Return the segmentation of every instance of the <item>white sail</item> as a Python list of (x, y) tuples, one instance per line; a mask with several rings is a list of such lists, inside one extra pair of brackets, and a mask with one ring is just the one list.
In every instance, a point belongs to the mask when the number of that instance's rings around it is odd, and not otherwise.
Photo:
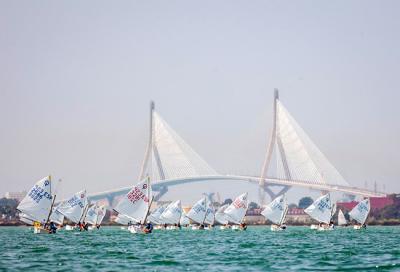
[(356, 221), (361, 224), (364, 224), (369, 214), (370, 210), (370, 202), (368, 198), (360, 202), (349, 212), (349, 216)]
[(246, 214), (248, 206), (248, 195), (249, 194), (245, 193), (236, 198), (233, 202), (233, 203), (228, 206), (224, 212), (227, 216), (228, 221), (237, 224), (241, 224)]
[(211, 201), (209, 200), (207, 200), (206, 203), (207, 208), (206, 215), (204, 222), (205, 223), (211, 225), (213, 225), (215, 221), (215, 211)]
[(134, 223), (138, 223), (138, 221), (137, 220), (126, 215), (121, 214), (117, 214), (119, 215), (114, 219), (114, 223), (115, 222), (122, 225), (128, 225), (129, 223), (133, 224)]
[(186, 212), (182, 212), (182, 215), (180, 219), (180, 225), (189, 225), (190, 223), (190, 218), (188, 218), (186, 214), (184, 213)]
[(346, 225), (347, 223), (347, 221), (342, 211), (342, 210), (339, 209), (338, 216), (338, 225), (341, 226)]
[(64, 202), (58, 207), (58, 211), (61, 213), (70, 220), (75, 223), (78, 223), (82, 218), (87, 207), (88, 203), (87, 195), (86, 194), (86, 190), (81, 190), (83, 191), (78, 192), (72, 196), (69, 200)]
[(160, 206), (148, 216), (148, 219), (151, 223), (156, 224), (163, 224), (163, 223), (160, 218), (161, 214), (165, 211), (166, 207), (167, 206)]
[(53, 212), (51, 214), (50, 218), (50, 222), (51, 222), (55, 223), (59, 225), (63, 225), (64, 219), (64, 215), (58, 211), (58, 209), (61, 205), (60, 203), (57, 207), (53, 208)]
[(53, 199), (51, 189), (51, 181), (50, 177), (45, 177), (34, 185), (28, 193), (23, 199), (18, 206), (17, 209), (23, 213), (27, 215), (32, 219), (41, 223), (46, 223), (49, 215), (52, 204)]
[(19, 216), (19, 220), (25, 223), (26, 224), (30, 225), (34, 225), (34, 223), (35, 219), (31, 218), (29, 215), (22, 213), (20, 213)]
[(280, 225), (282, 222), (284, 218), (287, 207), (286, 198), (285, 200), (285, 195), (281, 195), (276, 198), (270, 203), (269, 203), (261, 213), (265, 218), (271, 221), (275, 224)]
[(322, 223), (329, 224), (331, 220), (332, 212), (333, 207), (330, 198), (330, 196), (331, 195), (327, 194), (320, 197), (312, 204), (307, 208), (304, 211), (313, 218), (318, 221)]
[(175, 201), (168, 205), (168, 206), (165, 211), (164, 211), (160, 217), (161, 221), (168, 224), (178, 224), (180, 220), (182, 214), (181, 201), (179, 200)]
[(230, 204), (225, 204), (218, 209), (215, 214), (215, 220), (221, 224), (223, 224), (224, 225), (229, 223), (227, 217), (224, 212), (225, 210), (229, 205)]
[(105, 206), (99, 206), (97, 210), (97, 218), (95, 224), (96, 225), (101, 225), (102, 222), (106, 214), (106, 210)]
[(206, 197), (204, 197), (195, 203), (187, 214), (187, 218), (188, 217), (192, 220), (200, 224), (203, 224), (205, 220), (206, 216)]
[(139, 183), (130, 190), (120, 201), (115, 208), (118, 213), (126, 215), (135, 219), (141, 223), (145, 223), (144, 221), (147, 216), (149, 209), (150, 203), (152, 196), (152, 192), (149, 179), (147, 179)]
[(83, 221), (92, 225), (96, 225), (98, 215), (97, 213), (99, 208), (97, 204), (95, 204), (88, 208), (88, 210), (85, 217)]

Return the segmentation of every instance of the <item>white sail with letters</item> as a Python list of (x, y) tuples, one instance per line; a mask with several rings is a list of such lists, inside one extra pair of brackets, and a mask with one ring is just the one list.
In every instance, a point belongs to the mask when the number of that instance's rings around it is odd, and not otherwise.
[(241, 224), (246, 214), (248, 207), (248, 193), (244, 193), (236, 198), (226, 209), (224, 212), (226, 214), (228, 221), (237, 224)]
[(327, 194), (320, 197), (316, 200), (309, 207), (304, 210), (304, 212), (311, 216), (314, 219), (322, 223), (329, 224), (331, 220), (333, 206), (331, 202), (330, 196), (331, 195)]
[(160, 206), (149, 215), (148, 218), (149, 221), (154, 224), (163, 224), (163, 223), (160, 218), (161, 214), (165, 211), (166, 207), (167, 206)]
[(349, 216), (353, 219), (357, 221), (359, 223), (363, 225), (365, 222), (369, 214), (370, 210), (370, 201), (368, 198), (360, 202), (349, 212)]
[(227, 217), (224, 212), (225, 210), (229, 205), (230, 204), (225, 204), (218, 209), (215, 214), (215, 220), (221, 224), (225, 225), (229, 223)]
[(338, 225), (340, 226), (347, 225), (347, 221), (341, 209), (339, 209), (338, 216)]
[(143, 224), (147, 216), (149, 209), (151, 201), (152, 196), (152, 192), (149, 177), (147, 179), (139, 183), (135, 186), (121, 199), (117, 205), (114, 210), (121, 214), (123, 214), (133, 218)]
[(68, 200), (64, 202), (59, 206), (57, 210), (70, 220), (75, 223), (79, 223), (87, 209), (88, 201), (86, 193), (86, 189), (81, 191), (75, 194)]
[(106, 214), (106, 210), (105, 206), (98, 206), (97, 213), (97, 217), (95, 223), (95, 225), (101, 225), (102, 222)]
[(19, 204), (17, 209), (28, 216), (29, 218), (34, 220), (43, 224), (46, 223), (51, 211), (51, 209), (53, 198), (51, 190), (51, 180), (50, 176), (49, 176), (42, 179), (35, 184)]
[(170, 203), (165, 210), (161, 215), (160, 218), (162, 221), (163, 222), (167, 224), (178, 224), (180, 220), (182, 213), (181, 202), (182, 201), (178, 200), (177, 201)]
[(192, 220), (200, 224), (203, 224), (205, 220), (206, 216), (206, 197), (204, 197), (195, 203), (187, 214), (187, 218), (188, 217)]
[(53, 212), (51, 214), (50, 218), (50, 222), (51, 222), (55, 223), (59, 225), (63, 225), (64, 219), (64, 215), (58, 211), (58, 209), (61, 205), (60, 203), (57, 207), (53, 208)]
[(286, 215), (287, 208), (287, 204), (286, 200), (285, 195), (281, 195), (276, 198), (270, 203), (269, 203), (261, 213), (265, 218), (271, 221), (275, 224), (280, 225), (283, 223), (285, 215)]
[(96, 225), (98, 214), (99, 205), (95, 204), (90, 207), (89, 208), (87, 212), (85, 217), (84, 222), (88, 223), (92, 225)]

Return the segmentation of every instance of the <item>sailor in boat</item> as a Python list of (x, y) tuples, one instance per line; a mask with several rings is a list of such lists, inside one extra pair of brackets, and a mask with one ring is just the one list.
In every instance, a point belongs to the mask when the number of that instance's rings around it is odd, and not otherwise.
[(182, 228), (182, 227), (179, 221), (177, 225), (177, 226), (179, 229), (180, 231)]
[(96, 227), (98, 229), (100, 229), (100, 224), (97, 224)]
[(84, 222), (83, 223), (83, 229), (86, 231), (88, 231), (89, 228), (89, 224)]
[(153, 226), (151, 222), (149, 221), (148, 220), (146, 226), (145, 226), (143, 231), (145, 232), (143, 233), (149, 234), (147, 233), (152, 233), (153, 229)]
[(241, 230), (246, 230), (247, 228), (247, 227), (246, 223), (242, 222), (239, 226)]
[(54, 222), (50, 222), (49, 227), (49, 233), (51, 234), (55, 234), (57, 230), (57, 228)]

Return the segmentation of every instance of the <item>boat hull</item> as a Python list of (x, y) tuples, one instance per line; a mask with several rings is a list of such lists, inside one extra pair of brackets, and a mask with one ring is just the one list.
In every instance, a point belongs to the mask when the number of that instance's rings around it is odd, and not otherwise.
[(271, 226), (271, 231), (275, 231), (273, 232), (280, 231), (284, 231), (286, 228), (286, 226), (272, 225)]

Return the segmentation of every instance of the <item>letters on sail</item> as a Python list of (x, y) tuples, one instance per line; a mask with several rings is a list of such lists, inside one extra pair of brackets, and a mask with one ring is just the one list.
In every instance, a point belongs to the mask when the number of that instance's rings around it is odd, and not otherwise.
[(237, 224), (241, 224), (246, 214), (248, 206), (248, 199), (247, 201), (248, 195), (249, 194), (245, 193), (236, 198), (233, 202), (233, 203), (229, 205), (226, 209), (224, 213), (226, 214), (228, 221)]
[(281, 225), (285, 215), (287, 207), (287, 204), (285, 199), (285, 195), (281, 195), (276, 198), (270, 203), (269, 203), (261, 213), (265, 218), (273, 222), (274, 224)]
[(322, 223), (329, 224), (331, 220), (333, 206), (332, 206), (329, 193), (320, 197), (312, 204), (307, 208), (304, 211), (313, 218), (318, 221)]
[(121, 214), (126, 215), (143, 224), (149, 210), (151, 195), (152, 197), (152, 192), (149, 179), (147, 179), (139, 183), (135, 186), (121, 199), (117, 205), (114, 210)]
[(106, 211), (104, 206), (101, 206), (97, 204), (95, 204), (89, 208), (84, 221), (90, 224), (95, 225), (100, 225), (105, 215), (105, 213)]
[(229, 205), (230, 204), (225, 204), (219, 208), (215, 214), (215, 220), (221, 224), (225, 225), (229, 223), (227, 217), (224, 212), (225, 210)]
[(206, 216), (206, 197), (203, 198), (196, 202), (187, 214), (187, 218), (188, 217), (192, 220), (200, 224), (203, 224), (205, 220)]
[(87, 200), (86, 190), (81, 190), (83, 191), (78, 192), (72, 196), (69, 200), (64, 202), (58, 207), (58, 211), (61, 213), (70, 220), (75, 223), (79, 223), (82, 218), (83, 217), (88, 204), (88, 198)]
[(41, 180), (37, 182), (20, 203), (17, 208), (20, 211), (25, 214), (31, 219), (32, 219), (43, 224), (47, 221), (50, 211), (52, 204), (52, 200), (53, 198), (51, 192), (51, 181), (50, 177), (46, 177)]
[(356, 221), (361, 224), (364, 224), (367, 218), (370, 211), (370, 202), (368, 198), (359, 203), (349, 212), (349, 216)]
[(181, 202), (182, 201), (178, 200), (177, 201), (170, 203), (167, 207), (165, 211), (161, 214), (160, 218), (162, 221), (163, 222), (167, 224), (178, 224), (180, 220), (182, 213)]

